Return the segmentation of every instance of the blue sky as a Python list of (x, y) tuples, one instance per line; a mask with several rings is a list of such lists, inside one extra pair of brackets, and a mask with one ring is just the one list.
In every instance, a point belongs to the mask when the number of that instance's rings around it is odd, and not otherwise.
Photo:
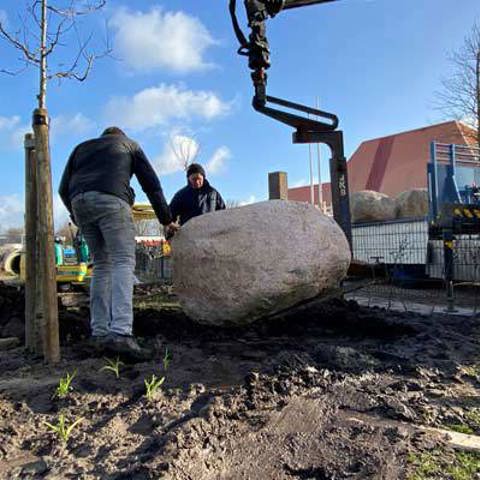
[[(245, 202), (267, 198), (267, 172), (277, 170), (288, 171), (290, 186), (308, 181), (308, 150), (306, 146), (291, 145), (291, 129), (254, 112), (250, 106), (252, 90), (246, 59), (236, 55), (237, 44), (231, 28), (226, 0), (137, 0), (133, 2), (115, 0), (101, 13), (84, 20), (80, 28), (85, 35), (96, 32), (92, 46), (102, 47), (103, 24), (107, 23), (113, 55), (97, 61), (86, 83), (52, 81), (49, 86), (47, 104), (52, 122), (51, 149), (55, 192), (68, 155), (78, 142), (98, 135), (105, 126), (117, 124), (141, 144), (159, 173), (168, 200), (185, 183), (184, 175), (171, 147), (173, 142), (176, 151), (196, 148), (196, 144), (180, 139), (190, 137), (201, 146), (198, 160), (209, 167), (208, 176), (225, 198)], [(338, 114), (344, 131), (346, 152), (348, 157), (364, 140), (445, 120), (433, 107), (435, 91), (439, 89), (441, 76), (450, 72), (447, 54), (458, 48), (480, 14), (479, 0), (341, 0), (333, 3), (283, 12), (268, 23), (273, 65), (269, 73), (269, 92), (273, 95), (313, 105), (318, 96), (322, 108)], [(22, 222), (24, 179), (22, 136), (28, 130), (37, 90), (37, 71), (30, 69), (17, 76), (0, 75), (2, 97), (0, 105), (0, 230)], [(24, 0), (3, 0), (0, 4), (0, 20), (13, 32), (18, 26), (18, 15), (24, 8)], [(0, 41), (0, 69), (18, 67), (18, 52)], [(52, 71), (56, 61), (67, 63), (74, 53), (74, 38), (70, 38), (52, 59)], [(327, 151), (323, 150), (322, 179), (328, 180)], [(56, 198), (56, 222), (61, 223), (65, 218)], [(138, 200), (145, 198), (137, 187)]]

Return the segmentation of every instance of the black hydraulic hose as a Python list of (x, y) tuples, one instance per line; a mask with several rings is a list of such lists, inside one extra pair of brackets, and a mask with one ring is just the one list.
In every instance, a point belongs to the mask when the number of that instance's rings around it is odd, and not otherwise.
[(241, 46), (241, 49), (249, 49), (249, 43), (246, 38), (238, 22), (236, 14), (236, 0), (230, 0), (229, 5), (229, 9), (232, 21), (233, 28), (239, 42)]

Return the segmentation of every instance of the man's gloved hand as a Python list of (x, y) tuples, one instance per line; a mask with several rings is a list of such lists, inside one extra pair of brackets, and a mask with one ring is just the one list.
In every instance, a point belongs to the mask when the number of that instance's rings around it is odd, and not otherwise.
[(165, 235), (167, 240), (170, 240), (180, 228), (179, 224), (175, 222), (171, 222), (171, 223), (165, 226)]

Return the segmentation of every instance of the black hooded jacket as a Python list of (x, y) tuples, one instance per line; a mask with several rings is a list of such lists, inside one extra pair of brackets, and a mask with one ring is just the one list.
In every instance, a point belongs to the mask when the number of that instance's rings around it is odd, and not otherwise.
[(170, 204), (170, 209), (172, 217), (174, 221), (179, 217), (180, 225), (182, 225), (192, 218), (206, 213), (226, 209), (225, 204), (221, 196), (217, 190), (210, 185), (208, 181), (204, 178), (204, 185), (199, 189), (194, 189), (189, 184), (177, 192), (174, 196)]
[(75, 148), (68, 161), (60, 184), (59, 193), (64, 204), (71, 213), (71, 201), (75, 195), (89, 191), (97, 191), (114, 195), (133, 205), (135, 196), (130, 184), (131, 177), (135, 175), (150, 201), (158, 219), (164, 225), (170, 224), (171, 220), (169, 209), (158, 178), (150, 163), (139, 145), (124, 135), (116, 134), (108, 134), (82, 143)]

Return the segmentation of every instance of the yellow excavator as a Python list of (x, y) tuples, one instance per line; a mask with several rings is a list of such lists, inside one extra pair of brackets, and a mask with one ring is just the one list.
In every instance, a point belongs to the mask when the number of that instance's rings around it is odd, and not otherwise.
[[(71, 245), (64, 245), (62, 241), (59, 237), (55, 237), (55, 247), (56, 277), (57, 283), (61, 288), (71, 285), (84, 285), (90, 281), (92, 270), (91, 261), (88, 247), (83, 237), (77, 231), (76, 235), (71, 229)], [(17, 244), (4, 251), (0, 257), (0, 269), (11, 277), (23, 282), (25, 278), (25, 252), (22, 244)], [(132, 208), (132, 215), (135, 222), (153, 220), (157, 218), (153, 209), (150, 204), (135, 204)], [(162, 255), (167, 256), (170, 254), (170, 246), (168, 242), (162, 241), (160, 245), (162, 250)]]

